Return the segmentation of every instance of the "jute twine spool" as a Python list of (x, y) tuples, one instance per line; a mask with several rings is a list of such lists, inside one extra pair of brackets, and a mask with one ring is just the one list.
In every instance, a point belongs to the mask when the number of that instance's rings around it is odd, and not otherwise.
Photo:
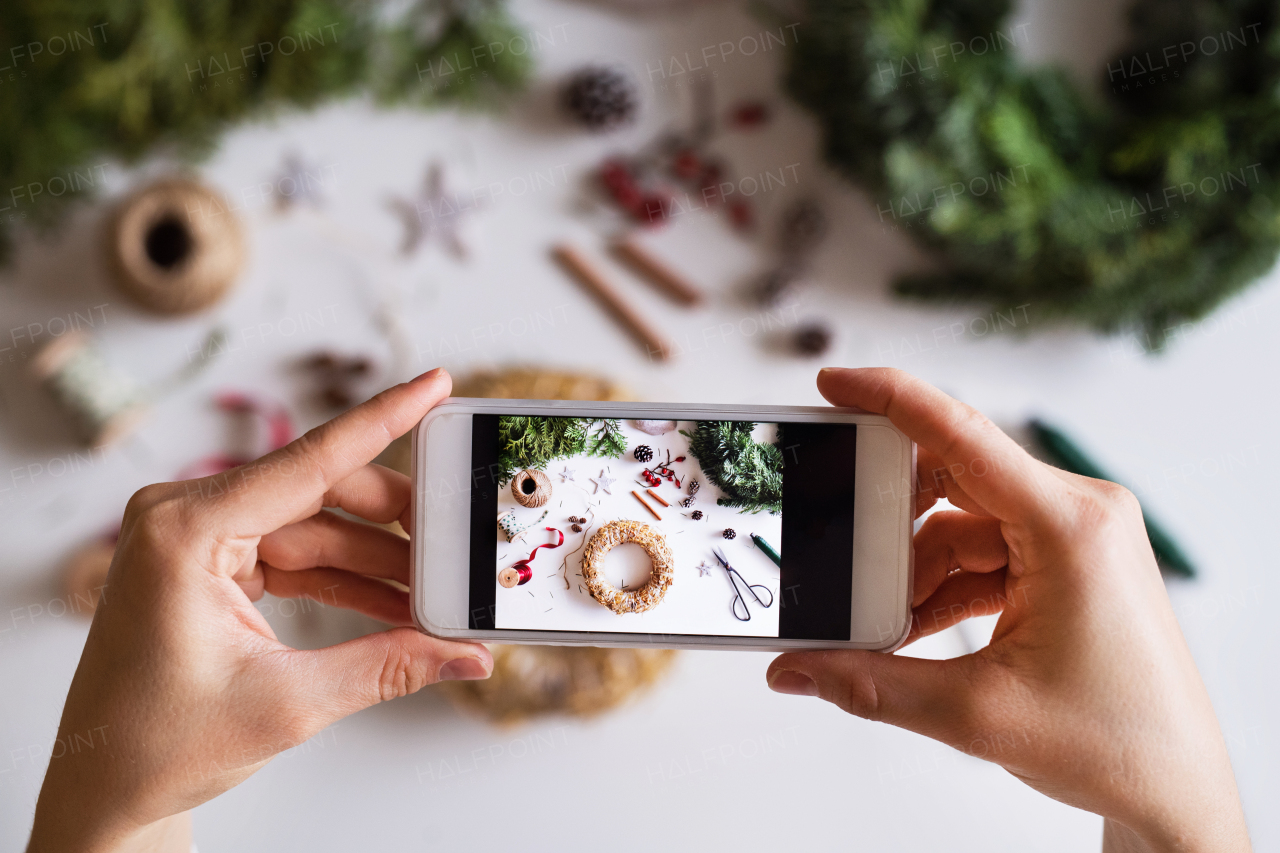
[(550, 480), (544, 472), (536, 469), (524, 469), (514, 476), (511, 483), (511, 491), (516, 501), (526, 508), (538, 508), (544, 506), (550, 498), (552, 493), (552, 485)]
[(181, 315), (200, 311), (222, 298), (244, 267), (245, 249), (241, 226), (222, 198), (213, 190), (191, 179), (173, 178), (158, 181), (135, 192), (120, 204), (108, 228), (107, 253), (113, 277), (120, 290), (142, 307), (160, 315)]
[[(514, 724), (535, 716), (556, 714), (589, 718), (620, 706), (662, 678), (669, 671), (677, 652), (667, 649), (594, 648), (523, 645), (491, 645), (495, 669), (487, 681), (445, 682), (440, 687), (459, 705), (501, 724)], [(615, 401), (634, 400), (633, 396), (619, 385), (590, 375), (514, 367), (506, 370), (478, 372), (454, 381), (453, 395), (473, 397)], [(397, 440), (380, 459), (382, 463), (407, 473), (409, 465), (409, 442)]]
[(38, 351), (31, 362), (31, 371), (56, 402), (82, 442), (92, 447), (107, 445), (129, 432), (146, 413), (146, 392), (130, 378), (112, 369), (92, 346), (87, 334), (75, 330), (52, 340)]

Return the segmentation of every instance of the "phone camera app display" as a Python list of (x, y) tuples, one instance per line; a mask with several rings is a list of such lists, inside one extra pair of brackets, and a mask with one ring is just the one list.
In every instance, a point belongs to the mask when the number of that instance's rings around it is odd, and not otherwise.
[(495, 485), (473, 489), (471, 526), (471, 623), (477, 628), (670, 635), (793, 637), (848, 633), (856, 426), (833, 424), (608, 419), (527, 415), (474, 415), (473, 420), (473, 470)]

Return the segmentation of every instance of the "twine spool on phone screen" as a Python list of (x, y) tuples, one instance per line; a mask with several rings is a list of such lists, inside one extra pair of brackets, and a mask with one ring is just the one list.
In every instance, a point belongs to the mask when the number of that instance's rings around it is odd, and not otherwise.
[(130, 378), (112, 369), (92, 346), (87, 335), (81, 332), (69, 332), (47, 343), (34, 357), (31, 366), (33, 373), (55, 400), (72, 425), (81, 441), (92, 447), (107, 445), (131, 430), (146, 412), (148, 395), (142, 387)]
[(200, 311), (222, 298), (242, 270), (246, 256), (241, 226), (222, 198), (207, 186), (188, 179), (170, 178), (146, 186), (124, 200), (112, 219), (106, 246), (112, 273), (118, 288), (143, 308), (158, 314), (181, 315)]

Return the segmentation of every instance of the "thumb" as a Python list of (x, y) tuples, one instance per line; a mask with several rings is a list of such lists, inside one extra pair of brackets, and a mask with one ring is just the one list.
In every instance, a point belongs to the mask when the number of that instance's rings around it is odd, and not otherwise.
[(430, 637), (408, 626), (365, 636), (323, 649), (293, 652), (306, 664), (297, 668), (301, 683), (291, 687), (296, 701), (308, 702), (317, 719), (312, 721), (317, 731), (344, 717), (380, 702), (414, 693), (426, 685), (449, 680), (474, 680), (486, 678), (492, 673), (493, 660), (488, 648), (476, 643), (453, 642)]
[(976, 658), (969, 656), (948, 660), (931, 660), (858, 650), (792, 653), (781, 655), (770, 664), (766, 674), (770, 688), (779, 693), (817, 696), (856, 716), (897, 726), (948, 743), (960, 742), (976, 727), (974, 672)]

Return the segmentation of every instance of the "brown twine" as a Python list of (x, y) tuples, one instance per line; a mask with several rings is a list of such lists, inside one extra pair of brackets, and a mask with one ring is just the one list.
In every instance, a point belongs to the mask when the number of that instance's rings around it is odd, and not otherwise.
[(227, 293), (245, 264), (245, 246), (240, 223), (219, 194), (202, 184), (186, 178), (167, 178), (145, 186), (127, 197), (119, 206), (109, 224), (107, 240), (108, 261), (117, 287), (141, 307), (158, 314), (175, 315), (194, 313), (215, 303)]

